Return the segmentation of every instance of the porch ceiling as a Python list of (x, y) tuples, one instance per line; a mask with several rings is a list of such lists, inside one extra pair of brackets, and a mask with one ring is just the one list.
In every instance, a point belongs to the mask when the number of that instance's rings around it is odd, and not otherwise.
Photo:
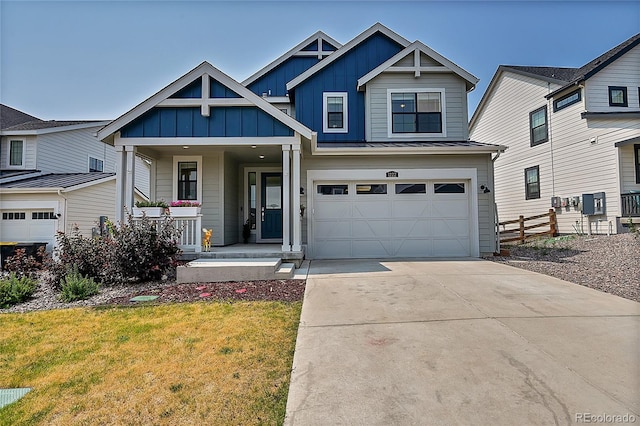
[[(261, 162), (270, 163), (282, 161), (282, 149), (281, 145), (259, 145), (254, 148), (247, 146), (190, 146), (188, 148), (173, 146), (147, 146), (138, 148), (139, 153), (153, 158), (177, 155), (200, 155), (205, 156), (209, 154), (222, 152), (229, 153), (240, 162), (252, 163)], [(264, 159), (259, 157), (264, 155)]]

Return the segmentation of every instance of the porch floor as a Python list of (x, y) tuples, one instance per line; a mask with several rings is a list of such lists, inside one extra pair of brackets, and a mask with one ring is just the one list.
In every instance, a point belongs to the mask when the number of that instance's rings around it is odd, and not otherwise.
[(304, 258), (304, 250), (293, 252), (282, 251), (282, 244), (261, 244), (253, 243), (245, 244), (239, 243), (233, 245), (218, 247), (211, 247), (210, 252), (202, 252), (198, 253), (186, 251), (182, 253), (182, 259), (186, 260), (203, 259), (248, 259), (271, 258), (280, 258), (284, 262), (288, 262), (295, 263), (297, 268), (301, 264)]

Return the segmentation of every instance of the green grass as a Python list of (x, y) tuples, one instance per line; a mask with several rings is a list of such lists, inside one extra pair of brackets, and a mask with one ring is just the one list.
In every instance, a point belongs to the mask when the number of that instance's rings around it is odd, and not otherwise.
[(301, 303), (248, 302), (244, 303), (199, 303), (103, 309), (76, 309), (0, 315), (0, 388), (31, 387), (32, 391), (19, 401), (0, 410), (0, 425), (75, 424), (172, 424), (283, 424)]

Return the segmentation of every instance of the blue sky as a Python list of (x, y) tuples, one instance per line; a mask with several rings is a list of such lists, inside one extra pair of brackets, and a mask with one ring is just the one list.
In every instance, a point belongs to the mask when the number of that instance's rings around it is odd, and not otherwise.
[(239, 81), (250, 75), (319, 29), (343, 44), (376, 22), (380, 22), (411, 41), (418, 39), (479, 78), (481, 83), (469, 95), (469, 113), (473, 112), (499, 64), (579, 67), (640, 31), (640, 1), (276, 1), (41, 1), (0, 1), (0, 102), (43, 119), (114, 119), (205, 60)]

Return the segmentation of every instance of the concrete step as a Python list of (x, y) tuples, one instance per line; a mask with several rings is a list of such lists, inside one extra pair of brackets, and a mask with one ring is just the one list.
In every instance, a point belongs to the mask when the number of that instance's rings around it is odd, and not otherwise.
[[(249, 259), (250, 258), (234, 259), (197, 259), (177, 268), (177, 283), (211, 282), (240, 281), (247, 281), (273, 279), (282, 279), (277, 273), (283, 261), (279, 258)], [(289, 271), (289, 278), (293, 275), (293, 271)]]
[(293, 277), (295, 269), (295, 264), (293, 263), (282, 263), (279, 267), (275, 272), (275, 277), (279, 279), (290, 279)]

